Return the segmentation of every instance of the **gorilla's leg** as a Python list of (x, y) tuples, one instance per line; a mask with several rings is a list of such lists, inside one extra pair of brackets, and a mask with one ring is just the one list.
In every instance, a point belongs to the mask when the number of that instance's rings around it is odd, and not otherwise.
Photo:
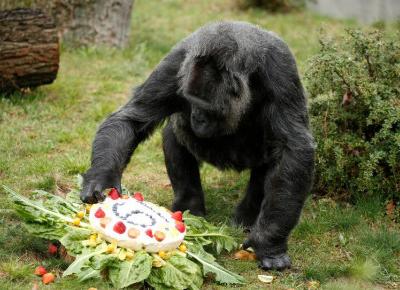
[(282, 269), (290, 267), (291, 263), (287, 251), (287, 243), (288, 237), (291, 231), (297, 223), (307, 194), (311, 186), (313, 171), (313, 149), (300, 149), (292, 151), (285, 150), (280, 159), (274, 166), (270, 174), (266, 175), (264, 187), (264, 197), (258, 218), (249, 235), (248, 239), (244, 244), (245, 248), (251, 246), (255, 250), (257, 257), (260, 262), (260, 267), (264, 269)]
[(234, 220), (235, 224), (243, 226), (248, 229), (252, 227), (257, 218), (259, 214), (260, 209), (264, 196), (264, 183), (267, 170), (267, 166), (255, 168), (251, 170), (250, 179), (247, 188), (245, 196), (236, 209)]
[(167, 171), (174, 191), (175, 196), (172, 208), (174, 210), (190, 210), (191, 214), (203, 216), (206, 214), (205, 208), (204, 195), (201, 184), (199, 170), (199, 164), (195, 157), (183, 146), (179, 144), (173, 131), (170, 124), (168, 124), (163, 131), (163, 147)]

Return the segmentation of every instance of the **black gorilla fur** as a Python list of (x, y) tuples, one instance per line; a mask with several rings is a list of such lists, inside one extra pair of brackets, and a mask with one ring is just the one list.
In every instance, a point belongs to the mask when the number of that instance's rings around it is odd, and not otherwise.
[(137, 145), (148, 137), (159, 124), (168, 119), (163, 135), (163, 146), (167, 170), (175, 195), (173, 210), (188, 210), (197, 215), (204, 215), (206, 210), (199, 172), (199, 162), (205, 161), (219, 168), (251, 169), (251, 174), (245, 197), (237, 207), (234, 221), (251, 229), (244, 246), (253, 247), (263, 269), (283, 269), (291, 266), (287, 253), (287, 240), (290, 232), (298, 221), (306, 195), (311, 187), (314, 163), (314, 142), (309, 130), (305, 95), (298, 74), (294, 58), (285, 43), (274, 34), (244, 22), (222, 22), (205, 26), (178, 43), (156, 68), (144, 83), (137, 88), (132, 99), (125, 105), (106, 119), (98, 130), (93, 145), (91, 168), (85, 174), (81, 199), (85, 202), (94, 203), (104, 198), (102, 191), (113, 186), (119, 189), (122, 173)]

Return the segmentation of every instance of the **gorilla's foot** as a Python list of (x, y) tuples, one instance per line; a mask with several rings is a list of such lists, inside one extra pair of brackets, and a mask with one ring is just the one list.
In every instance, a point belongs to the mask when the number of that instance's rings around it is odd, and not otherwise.
[(251, 238), (246, 240), (243, 244), (243, 249), (246, 249), (250, 247), (254, 249), (257, 259), (259, 262), (259, 267), (264, 270), (278, 270), (280, 271), (291, 267), (291, 260), (284, 249), (282, 253), (279, 249), (279, 253), (272, 253), (268, 250), (275, 247), (270, 247), (262, 243), (257, 243)]
[(289, 256), (285, 253), (277, 255), (266, 256), (261, 259), (259, 259), (259, 267), (264, 270), (283, 270), (291, 267), (291, 262)]

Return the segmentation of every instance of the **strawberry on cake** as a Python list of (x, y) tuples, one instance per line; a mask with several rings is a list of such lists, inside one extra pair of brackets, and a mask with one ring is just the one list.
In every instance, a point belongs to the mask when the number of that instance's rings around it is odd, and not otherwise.
[(186, 231), (185, 226), (182, 220), (182, 212), (171, 213), (168, 209), (144, 200), (142, 193), (136, 193), (132, 196), (124, 195), (120, 195), (116, 189), (112, 189), (106, 199), (101, 203), (96, 204), (91, 207), (89, 217), (90, 224), (109, 242), (116, 241), (119, 246), (136, 250), (143, 249), (148, 252), (170, 251), (176, 249), (183, 241)]

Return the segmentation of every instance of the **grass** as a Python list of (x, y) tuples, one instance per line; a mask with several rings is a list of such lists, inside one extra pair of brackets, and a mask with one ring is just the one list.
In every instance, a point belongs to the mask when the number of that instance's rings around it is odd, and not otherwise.
[[(341, 35), (346, 27), (355, 27), (356, 23), (331, 20), (304, 12), (300, 12), (284, 15), (267, 13), (261, 10), (239, 11), (229, 0), (207, 1), (182, 0), (154, 1), (136, 1), (132, 24), (131, 42), (128, 48), (121, 51), (103, 48), (70, 50), (65, 46), (62, 51), (60, 70), (56, 82), (26, 94), (0, 98), (0, 182), (27, 195), (33, 189), (42, 189), (54, 192), (66, 192), (74, 183), (74, 175), (85, 171), (89, 166), (91, 143), (98, 125), (105, 117), (127, 101), (132, 87), (140, 84), (175, 43), (200, 26), (210, 21), (229, 19), (249, 21), (276, 32), (286, 40), (297, 58), (300, 72), (304, 74), (307, 59), (318, 51), (318, 37), (322, 28), (329, 37)], [(272, 289), (303, 289), (320, 287), (324, 289), (377, 289), (398, 287), (400, 279), (400, 227), (384, 216), (384, 201), (377, 198), (370, 200), (361, 199), (354, 205), (342, 204), (326, 199), (314, 200), (309, 198), (300, 222), (290, 238), (289, 253), (293, 260), (293, 268), (282, 273), (270, 272), (276, 278), (270, 286), (257, 281), (257, 274), (264, 274), (254, 262), (233, 260), (229, 255), (221, 257), (220, 262), (230, 269), (242, 274), (250, 283), (241, 289), (258, 289), (268, 287)], [(40, 261), (59, 274), (67, 265), (62, 260), (46, 257), (46, 242), (28, 235), (7, 209), (9, 205), (3, 193), (0, 197), (0, 289), (26, 289), (33, 286), (35, 279), (32, 274), (34, 268)], [(138, 148), (124, 175), (123, 182), (130, 190), (142, 190), (149, 199), (169, 207), (173, 195), (163, 162), (159, 129), (152, 137)], [(204, 188), (207, 194), (208, 219), (215, 222), (229, 221), (235, 205), (240, 200), (248, 179), (248, 173), (220, 172), (205, 164), (201, 171)], [(109, 285), (101, 281), (92, 281), (82, 284), (71, 278), (61, 279), (45, 289), (86, 289), (90, 287), (109, 290)], [(228, 289), (232, 288), (207, 282), (204, 289)]]

